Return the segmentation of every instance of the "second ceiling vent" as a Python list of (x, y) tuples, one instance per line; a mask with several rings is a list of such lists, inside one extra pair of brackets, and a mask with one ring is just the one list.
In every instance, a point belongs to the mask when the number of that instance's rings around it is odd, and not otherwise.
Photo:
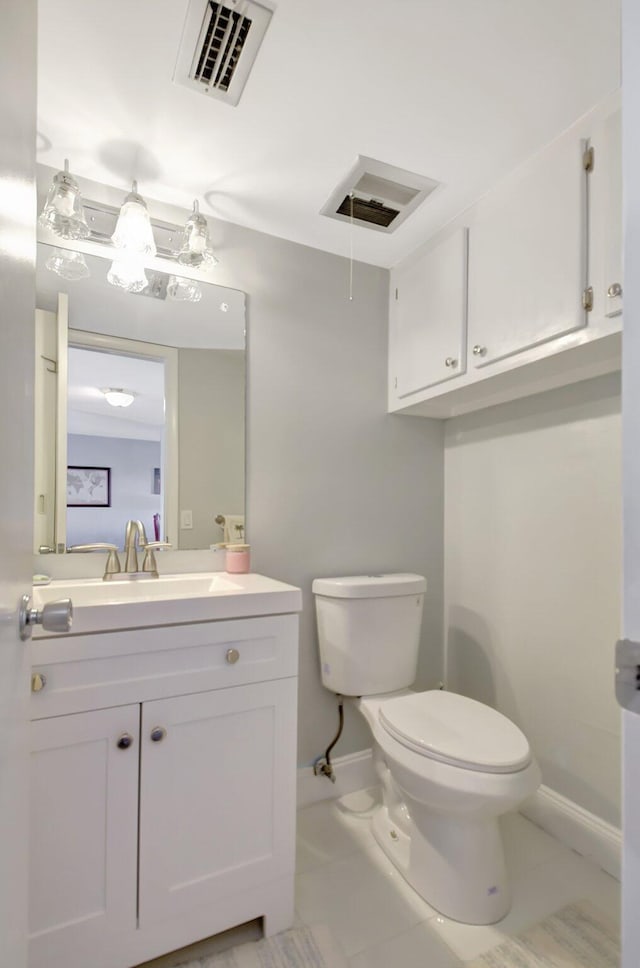
[(273, 13), (273, 8), (262, 0), (226, 0), (220, 3), (213, 0), (190, 0), (180, 45), (174, 77), (175, 82), (232, 104), (237, 105)]
[(333, 192), (321, 210), (321, 214), (343, 221), (350, 222), (382, 232), (391, 233), (417, 208), (420, 203), (438, 187), (439, 183), (431, 179), (364, 156), (359, 156), (358, 161), (346, 177)]

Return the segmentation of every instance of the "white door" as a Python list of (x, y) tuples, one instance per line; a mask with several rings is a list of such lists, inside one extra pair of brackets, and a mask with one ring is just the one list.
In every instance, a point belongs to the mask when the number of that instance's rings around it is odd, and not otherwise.
[[(640, 4), (635, 0), (623, 0), (623, 199), (625, 287), (624, 296), (625, 322), (623, 348), (623, 463), (624, 527), (623, 630), (626, 638), (640, 642), (640, 316), (640, 56)], [(623, 720), (623, 968), (636, 968), (640, 962), (640, 825), (640, 713), (624, 711)]]
[(141, 928), (227, 897), (283, 876), (293, 869), (295, 817), (296, 679), (286, 679), (143, 703), (141, 737), (139, 911)]
[(456, 231), (416, 258), (412, 258), (391, 273), (391, 280), (390, 377), (393, 396), (406, 402), (412, 394), (457, 376), (465, 372), (467, 289), (467, 228)]
[(109, 949), (136, 930), (139, 744), (139, 704), (38, 720), (31, 724), (30, 787), (29, 968), (85, 968), (100, 959), (100, 964), (108, 962)]
[(572, 134), (562, 138), (533, 159), (479, 202), (470, 236), (468, 332), (473, 366), (482, 367), (586, 326), (588, 317), (582, 306), (583, 291), (587, 284), (587, 175), (583, 162), (583, 143)]
[(26, 963), (27, 858), (27, 746), (28, 650), (18, 636), (18, 602), (21, 595), (30, 591), (32, 574), (33, 402), (35, 278), (36, 14), (36, 0), (3, 0), (0, 33), (0, 343), (0, 509), (0, 965), (4, 968), (22, 968)]

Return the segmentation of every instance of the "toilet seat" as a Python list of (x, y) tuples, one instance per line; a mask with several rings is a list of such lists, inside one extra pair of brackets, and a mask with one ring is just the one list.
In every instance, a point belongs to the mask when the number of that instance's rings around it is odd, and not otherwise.
[(522, 770), (530, 764), (532, 757), (527, 739), (514, 723), (492, 708), (469, 698), (442, 690), (434, 690), (418, 693), (411, 693), (389, 698), (380, 704), (378, 714), (379, 723), (387, 734), (403, 746), (425, 757), (467, 770), (488, 773), (512, 773)]

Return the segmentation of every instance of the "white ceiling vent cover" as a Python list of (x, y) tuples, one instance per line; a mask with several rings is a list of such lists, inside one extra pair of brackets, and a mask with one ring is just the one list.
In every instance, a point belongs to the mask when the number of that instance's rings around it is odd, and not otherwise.
[(272, 16), (273, 8), (268, 2), (253, 0), (226, 0), (219, 2), (212, 0), (190, 0), (173, 79), (175, 83), (197, 90), (233, 105), (237, 105)]
[(321, 214), (349, 223), (353, 212), (353, 223), (380, 232), (391, 233), (440, 185), (437, 181), (364, 156), (358, 156), (358, 160), (345, 179), (339, 184), (321, 210)]

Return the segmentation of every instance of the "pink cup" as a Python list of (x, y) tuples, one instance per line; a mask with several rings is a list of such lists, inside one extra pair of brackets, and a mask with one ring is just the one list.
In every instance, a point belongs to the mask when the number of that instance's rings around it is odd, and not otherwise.
[(226, 563), (225, 568), (227, 573), (236, 574), (242, 574), (249, 573), (250, 569), (250, 546), (245, 544), (228, 544), (226, 550)]

